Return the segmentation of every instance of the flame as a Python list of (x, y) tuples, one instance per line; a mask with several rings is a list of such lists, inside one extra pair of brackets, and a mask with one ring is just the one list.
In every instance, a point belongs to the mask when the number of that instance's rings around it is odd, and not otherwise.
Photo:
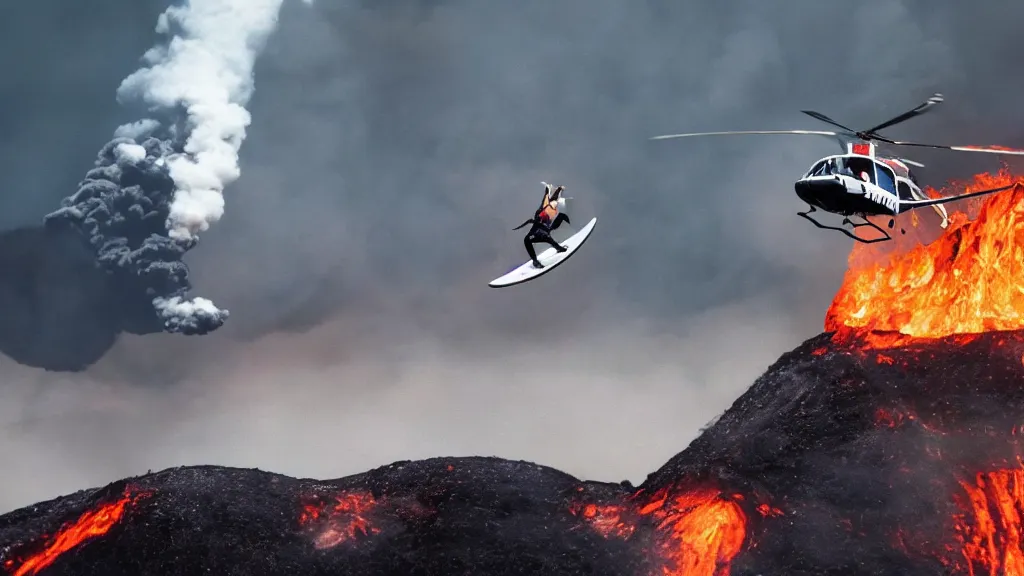
[[(893, 254), (886, 263), (862, 266), (856, 263), (871, 261), (879, 249), (863, 244), (855, 245), (850, 255), (850, 268), (826, 315), (825, 329), (832, 332), (851, 327), (859, 332), (889, 332), (916, 338), (936, 338), (956, 334), (975, 334), (997, 330), (1024, 329), (1024, 177), (1012, 175), (1006, 168), (995, 174), (979, 174), (957, 194), (1015, 184), (1011, 190), (979, 198), (976, 218), (971, 221), (966, 213), (950, 211), (950, 223), (943, 236), (931, 244), (918, 246), (904, 253)], [(906, 340), (887, 338), (882, 344), (897, 345)]]
[(376, 499), (368, 492), (341, 493), (334, 497), (334, 503), (330, 507), (323, 502), (304, 505), (299, 517), (299, 524), (305, 526), (324, 519), (325, 524), (313, 540), (318, 549), (330, 548), (359, 537), (380, 533), (380, 529), (371, 525), (367, 515), (378, 505)]
[(614, 505), (601, 505), (576, 503), (569, 509), (572, 514), (581, 517), (599, 533), (605, 537), (629, 538), (635, 531), (635, 526), (623, 519), (626, 513), (624, 506)]
[[(42, 550), (30, 556), (22, 562), (11, 576), (33, 576), (54, 563), (60, 556), (87, 541), (104, 535), (123, 518), (127, 508), (149, 494), (139, 493), (133, 496), (127, 489), (117, 501), (103, 504), (82, 514), (76, 521), (64, 525)], [(14, 563), (9, 561), (4, 565), (11, 567)]]
[(966, 563), (967, 573), (971, 576), (989, 575), (1024, 576), (1024, 552), (1021, 547), (1022, 527), (1021, 519), (1024, 512), (1024, 469), (1012, 469), (977, 474), (973, 484), (966, 482), (960, 483), (966, 493), (973, 517), (973, 523), (967, 521), (967, 515), (958, 515), (955, 519), (958, 536), (962, 544), (962, 554)]
[(670, 497), (667, 490), (663, 490), (653, 496), (651, 501), (640, 509), (640, 515), (649, 515), (658, 521), (658, 530), (663, 532), (662, 553), (670, 561), (663, 569), (664, 576), (728, 576), (732, 559), (741, 551), (745, 539), (747, 519), (739, 505), (733, 500), (725, 499), (717, 490), (701, 489), (682, 492)]

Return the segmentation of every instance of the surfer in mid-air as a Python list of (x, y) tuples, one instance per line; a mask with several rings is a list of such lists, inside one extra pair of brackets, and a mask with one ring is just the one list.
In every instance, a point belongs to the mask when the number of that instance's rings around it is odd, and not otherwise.
[(532, 261), (534, 268), (544, 268), (543, 264), (539, 261), (533, 244), (541, 242), (547, 243), (560, 253), (567, 251), (567, 248), (557, 243), (553, 238), (550, 233), (557, 228), (564, 222), (571, 225), (569, 217), (559, 211), (559, 207), (564, 206), (566, 200), (560, 196), (565, 186), (558, 186), (553, 192), (551, 184), (545, 184), (544, 197), (540, 206), (532, 218), (512, 230), (518, 230), (528, 225), (532, 225), (524, 240), (526, 250)]
[[(519, 285), (534, 280), (558, 267), (573, 255), (583, 244), (592, 233), (597, 221), (596, 217), (592, 218), (580, 230), (575, 230), (563, 242), (556, 241), (552, 236), (553, 231), (559, 228), (563, 222), (571, 226), (570, 217), (562, 212), (565, 208), (566, 201), (571, 199), (564, 196), (565, 186), (554, 187), (542, 181), (544, 192), (540, 205), (531, 218), (512, 230), (518, 230), (530, 225), (530, 228), (524, 239), (524, 244), (530, 260), (516, 266), (503, 275), (487, 283), (491, 288), (501, 288)], [(546, 244), (552, 247), (538, 255), (535, 248), (536, 243)]]

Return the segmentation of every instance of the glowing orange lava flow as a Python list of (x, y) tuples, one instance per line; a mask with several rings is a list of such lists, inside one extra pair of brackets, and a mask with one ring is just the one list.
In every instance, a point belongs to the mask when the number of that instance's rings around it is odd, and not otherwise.
[(956, 525), (958, 536), (963, 544), (962, 553), (966, 563), (966, 571), (971, 576), (991, 575), (1024, 576), (1024, 553), (1022, 549), (1022, 517), (1024, 513), (1024, 470), (1018, 469), (981, 473), (976, 476), (975, 483), (960, 482), (967, 494), (972, 514), (957, 516)]
[(850, 268), (826, 315), (825, 329), (829, 331), (853, 328), (862, 331), (896, 332), (916, 338), (936, 338), (954, 334), (974, 334), (997, 330), (1024, 329), (1024, 177), (1012, 175), (1005, 169), (996, 174), (978, 174), (969, 185), (943, 191), (943, 196), (1015, 184), (1014, 189), (979, 198), (977, 216), (971, 221), (965, 212), (955, 212), (950, 204), (950, 225), (939, 239), (927, 245), (919, 245), (907, 252), (892, 255), (888, 262), (865, 268), (854, 263), (868, 261), (880, 249), (857, 243), (850, 254)]
[(134, 496), (127, 490), (118, 500), (100, 506), (81, 515), (79, 519), (62, 527), (58, 532), (41, 551), (29, 557), (22, 562), (12, 576), (32, 576), (54, 563), (57, 558), (88, 540), (104, 535), (123, 518), (128, 506), (148, 494), (140, 493)]
[(640, 510), (640, 514), (652, 516), (659, 521), (658, 527), (665, 535), (661, 543), (662, 554), (670, 561), (663, 569), (664, 576), (728, 576), (732, 559), (741, 551), (745, 539), (747, 518), (736, 501), (724, 499), (719, 492), (711, 490), (684, 491), (669, 496), (668, 491), (664, 490), (655, 495), (654, 499)]

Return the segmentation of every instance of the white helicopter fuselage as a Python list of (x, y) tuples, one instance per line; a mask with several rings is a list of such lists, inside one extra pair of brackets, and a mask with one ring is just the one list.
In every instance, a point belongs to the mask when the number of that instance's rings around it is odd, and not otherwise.
[[(875, 156), (873, 144), (851, 144), (847, 154), (829, 156), (818, 160), (804, 176), (794, 184), (796, 194), (811, 206), (833, 213), (845, 216), (897, 216), (905, 205), (901, 203), (927, 199), (904, 162), (893, 158), (880, 158)], [(940, 205), (932, 206), (943, 220), (942, 225), (946, 225), (948, 217), (944, 208)]]

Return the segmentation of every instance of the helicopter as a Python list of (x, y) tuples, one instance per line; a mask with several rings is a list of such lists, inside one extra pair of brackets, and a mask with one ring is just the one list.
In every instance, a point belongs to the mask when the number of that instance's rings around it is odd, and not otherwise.
[[(891, 140), (877, 132), (918, 116), (944, 101), (943, 95), (936, 93), (917, 107), (866, 130), (856, 131), (818, 112), (805, 109), (800, 112), (841, 129), (837, 131), (789, 130), (737, 131), (671, 134), (652, 137), (651, 141), (700, 136), (757, 134), (813, 135), (830, 137), (838, 141), (845, 153), (821, 158), (794, 184), (796, 195), (809, 205), (809, 210), (796, 213), (822, 229), (839, 231), (858, 242), (869, 244), (893, 239), (889, 232), (868, 218), (874, 216), (889, 216), (888, 229), (895, 229), (895, 216), (918, 208), (931, 207), (940, 215), (942, 229), (950, 222), (943, 204), (1008, 190), (1014, 185), (932, 199), (924, 193), (909, 165), (924, 168), (923, 164), (899, 157), (878, 154), (875, 142), (891, 145), (956, 151), (1024, 156), (1024, 150), (995, 146), (950, 146)], [(841, 226), (829, 226), (814, 219), (811, 214), (819, 210), (844, 216)], [(856, 232), (863, 227), (871, 227), (882, 234), (876, 238), (865, 238)]]

